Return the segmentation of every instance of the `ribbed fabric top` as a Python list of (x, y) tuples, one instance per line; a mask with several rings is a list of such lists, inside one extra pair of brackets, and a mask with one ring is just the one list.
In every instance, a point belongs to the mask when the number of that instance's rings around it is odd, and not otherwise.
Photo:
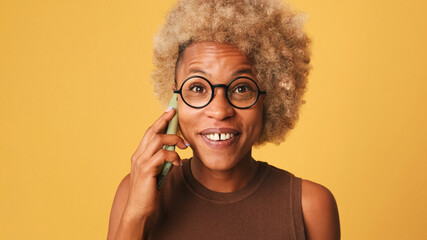
[(266, 163), (260, 162), (257, 170), (254, 176), (248, 183), (248, 184), (241, 189), (234, 192), (226, 193), (222, 193), (213, 191), (205, 187), (197, 181), (194, 177), (191, 172), (190, 164), (190, 160), (184, 162), (183, 169), (183, 174), (185, 182), (187, 183), (191, 191), (196, 195), (206, 200), (215, 202), (216, 203), (230, 203), (238, 201), (246, 198), (254, 192), (261, 184), (267, 173), (267, 167)]
[(190, 160), (185, 160), (182, 168), (175, 167), (169, 174), (161, 190), (157, 208), (147, 223), (145, 231), (145, 239), (207, 239), (305, 239), (304, 227), (302, 215), (301, 200), (301, 179), (294, 176), (286, 171), (278, 169), (263, 162), (259, 162), (257, 172), (247, 185), (237, 191), (229, 193), (220, 193), (208, 189), (198, 182), (191, 173)]

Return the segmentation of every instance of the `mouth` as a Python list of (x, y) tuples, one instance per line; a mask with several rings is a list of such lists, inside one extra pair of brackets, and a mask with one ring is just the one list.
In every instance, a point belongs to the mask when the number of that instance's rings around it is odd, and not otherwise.
[(224, 141), (229, 139), (235, 136), (233, 135), (235, 134), (229, 133), (213, 133), (205, 135), (209, 140), (216, 141)]
[(205, 142), (206, 143), (210, 146), (214, 148), (221, 148), (226, 147), (230, 145), (236, 141), (240, 134), (240, 132), (234, 129), (224, 128), (212, 128), (202, 131), (200, 134)]

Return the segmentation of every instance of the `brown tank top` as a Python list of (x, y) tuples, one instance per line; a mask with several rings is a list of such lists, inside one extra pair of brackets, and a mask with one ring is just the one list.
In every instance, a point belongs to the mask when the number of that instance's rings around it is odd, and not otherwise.
[(169, 239), (195, 239), (199, 240), (238, 239), (306, 239), (305, 235), (301, 203), (301, 179), (286, 171), (271, 166), (264, 162), (260, 162), (256, 174), (245, 187), (237, 191), (229, 193), (220, 193), (209, 190), (202, 185), (193, 177), (190, 167), (190, 161), (186, 159), (182, 168), (176, 167), (171, 170), (161, 190), (157, 209), (149, 219), (145, 229), (145, 239), (154, 240)]

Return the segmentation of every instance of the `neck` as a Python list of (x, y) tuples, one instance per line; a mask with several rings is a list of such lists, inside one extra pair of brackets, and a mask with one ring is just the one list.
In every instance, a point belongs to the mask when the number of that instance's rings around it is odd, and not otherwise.
[(251, 156), (250, 150), (249, 153), (234, 166), (230, 169), (224, 170), (214, 170), (210, 169), (204, 165), (203, 161), (196, 156), (193, 157), (191, 161), (191, 170), (194, 177), (197, 181), (207, 188), (213, 191), (226, 193), (236, 191), (244, 187), (254, 176), (257, 170), (258, 164)]

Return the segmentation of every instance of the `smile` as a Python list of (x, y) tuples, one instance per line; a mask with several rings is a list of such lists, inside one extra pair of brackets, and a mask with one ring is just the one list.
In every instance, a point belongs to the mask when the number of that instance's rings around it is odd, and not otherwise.
[(213, 133), (205, 135), (209, 140), (218, 141), (222, 141), (227, 140), (233, 137), (235, 135), (232, 133)]
[(239, 138), (241, 133), (237, 130), (232, 128), (210, 128), (208, 129), (203, 130), (205, 131), (200, 132), (200, 134), (204, 142), (209, 146), (214, 149), (221, 150), (219, 149), (224, 149), (230, 146), (235, 143)]

